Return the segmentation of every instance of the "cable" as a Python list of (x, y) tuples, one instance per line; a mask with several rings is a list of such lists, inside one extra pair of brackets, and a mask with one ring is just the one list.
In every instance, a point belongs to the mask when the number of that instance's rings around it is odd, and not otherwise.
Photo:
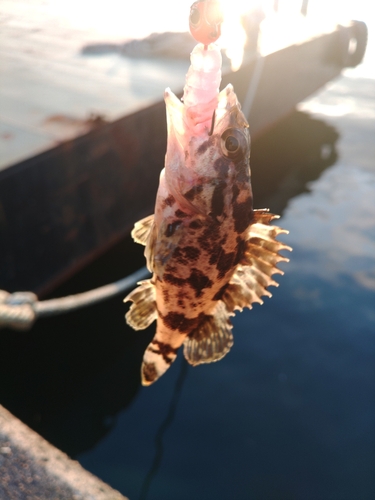
[(80, 308), (89, 306), (117, 295), (135, 286), (139, 280), (145, 279), (150, 273), (145, 266), (130, 275), (118, 281), (86, 292), (59, 298), (42, 301), (38, 301), (37, 296), (31, 292), (16, 292), (12, 294), (0, 289), (0, 328), (7, 327), (19, 330), (28, 330), (39, 317), (45, 317), (68, 313)]

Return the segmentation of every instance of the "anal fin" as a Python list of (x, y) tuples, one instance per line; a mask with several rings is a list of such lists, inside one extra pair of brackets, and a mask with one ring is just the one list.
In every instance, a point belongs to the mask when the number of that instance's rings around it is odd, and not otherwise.
[(198, 328), (192, 332), (184, 341), (184, 355), (187, 361), (193, 366), (205, 363), (209, 363), (217, 361), (223, 358), (229, 351), (233, 344), (232, 325), (230, 321), (228, 312), (223, 302), (219, 301), (212, 315), (208, 316)]
[(134, 330), (141, 330), (146, 328), (157, 318), (156, 301), (156, 293), (154, 284), (149, 280), (145, 280), (137, 283), (140, 285), (125, 297), (124, 302), (132, 301), (133, 303), (125, 316), (127, 322)]

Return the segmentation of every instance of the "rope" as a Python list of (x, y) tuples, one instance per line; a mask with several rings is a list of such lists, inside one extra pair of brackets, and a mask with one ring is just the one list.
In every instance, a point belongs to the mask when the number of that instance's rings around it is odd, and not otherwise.
[(11, 294), (3, 290), (0, 290), (0, 328), (6, 327), (18, 330), (29, 330), (38, 317), (47, 317), (70, 312), (80, 308), (89, 306), (115, 296), (135, 286), (139, 280), (146, 278), (149, 274), (147, 268), (143, 267), (130, 275), (116, 282), (85, 292), (74, 295), (43, 301), (39, 301), (36, 295), (31, 292), (16, 292)]

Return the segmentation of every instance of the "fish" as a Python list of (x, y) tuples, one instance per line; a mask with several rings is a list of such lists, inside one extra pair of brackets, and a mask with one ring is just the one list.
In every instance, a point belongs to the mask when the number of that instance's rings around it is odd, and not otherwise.
[(215, 44), (206, 45), (198, 44), (193, 51), (182, 100), (178, 99), (169, 88), (165, 92), (168, 136), (164, 170), (161, 171), (155, 206), (155, 213), (137, 222), (131, 234), (135, 242), (144, 245), (147, 266), (152, 275), (150, 279), (139, 282), (137, 287), (123, 301), (132, 303), (126, 315), (126, 322), (136, 330), (146, 329), (156, 319), (156, 333), (145, 351), (141, 369), (141, 380), (144, 387), (152, 384), (164, 374), (174, 361), (181, 345), (186, 359), (192, 366), (219, 361), (230, 351), (233, 341), (231, 318), (237, 310), (250, 309), (254, 303), (263, 304), (262, 296), (272, 296), (267, 287), (279, 285), (271, 276), (284, 273), (276, 265), (290, 260), (280, 254), (280, 250), (292, 250), (276, 238), (279, 234), (289, 232), (269, 223), (279, 217), (264, 209), (254, 209), (251, 183), (249, 126), (231, 84), (219, 91), (221, 76), (221, 52)]

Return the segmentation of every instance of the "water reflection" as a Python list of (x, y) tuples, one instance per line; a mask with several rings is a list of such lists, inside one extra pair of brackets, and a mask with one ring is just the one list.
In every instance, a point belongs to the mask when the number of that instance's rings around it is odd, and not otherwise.
[[(285, 222), (292, 233), (288, 238), (296, 248), (303, 247), (305, 256), (303, 263), (298, 259), (293, 261), (289, 268), (292, 272), (298, 268), (298, 272), (315, 276), (334, 283), (339, 283), (345, 276), (349, 277), (370, 290), (374, 289), (373, 282), (375, 247), (375, 205), (373, 201), (375, 192), (375, 177), (373, 173), (354, 166), (337, 165), (324, 173), (320, 179), (312, 184), (312, 190), (309, 196), (299, 196), (298, 200), (290, 202)], [(306, 249), (315, 254), (314, 262), (311, 262), (306, 254)]]
[(309, 114), (302, 112), (294, 112), (274, 128), (272, 132), (263, 136), (253, 145), (251, 155), (252, 179), (254, 195), (254, 207), (267, 207), (276, 214), (282, 214), (289, 200), (301, 193), (309, 191), (308, 183), (318, 178), (324, 170), (335, 163), (338, 157), (336, 148), (336, 144), (339, 137), (337, 130), (332, 126), (319, 119), (313, 119)]

